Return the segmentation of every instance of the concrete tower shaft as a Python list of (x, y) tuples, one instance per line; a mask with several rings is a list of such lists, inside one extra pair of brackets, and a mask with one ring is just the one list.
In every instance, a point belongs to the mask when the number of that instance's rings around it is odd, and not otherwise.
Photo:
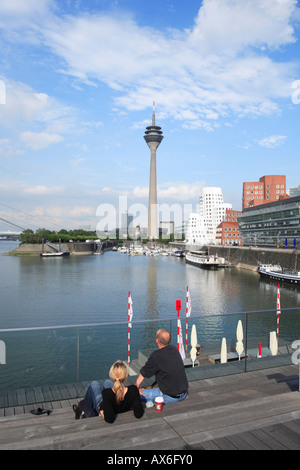
[(163, 134), (160, 127), (155, 125), (155, 103), (153, 103), (153, 108), (152, 125), (147, 127), (145, 133), (144, 138), (151, 152), (150, 171), (149, 195), (148, 216), (148, 238), (153, 239), (157, 239), (159, 234), (158, 233), (158, 225), (157, 202), (157, 191), (156, 168), (156, 151), (158, 147), (163, 139)]

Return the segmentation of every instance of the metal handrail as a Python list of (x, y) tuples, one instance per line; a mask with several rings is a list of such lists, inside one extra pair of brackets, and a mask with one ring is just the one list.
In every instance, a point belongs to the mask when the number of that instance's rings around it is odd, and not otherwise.
[[(12, 328), (4, 329), (0, 329), (0, 333), (13, 332), (26, 331), (49, 330), (57, 329), (74, 328), (93, 327), (104, 326), (127, 325), (129, 321), (120, 321), (116, 322), (110, 322), (90, 323), (86, 324), (64, 325), (59, 325), (39, 327)], [(191, 320), (196, 319), (200, 319), (212, 317), (220, 317), (240, 315), (249, 315), (258, 313), (277, 312), (277, 308), (273, 309), (250, 311), (238, 312), (234, 312), (219, 314), (215, 314), (193, 315), (188, 318)], [(177, 320), (177, 317), (173, 316), (174, 317), (166, 318), (147, 319), (141, 320), (132, 320), (131, 323), (134, 324), (163, 321), (172, 321)], [(293, 307), (287, 308), (281, 307), (281, 312), (286, 311), (300, 310), (300, 307)], [(184, 315), (179, 318), (186, 318)]]

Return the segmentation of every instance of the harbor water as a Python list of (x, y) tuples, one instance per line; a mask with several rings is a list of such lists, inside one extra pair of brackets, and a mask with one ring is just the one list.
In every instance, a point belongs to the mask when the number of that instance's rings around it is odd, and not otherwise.
[[(117, 359), (127, 360), (127, 320), (128, 290), (133, 300), (133, 327), (131, 331), (131, 357), (135, 358), (140, 350), (150, 350), (155, 348), (155, 332), (159, 327), (171, 328), (173, 337), (172, 343), (176, 345), (176, 329), (177, 323), (176, 300), (181, 300), (182, 308), (181, 314), (183, 330), (185, 331), (185, 306), (187, 285), (191, 294), (192, 312), (189, 321), (190, 329), (196, 317), (206, 317), (206, 322), (197, 326), (198, 341), (203, 349), (209, 344), (218, 344), (224, 336), (232, 341), (238, 319), (243, 317), (242, 312), (262, 311), (276, 308), (277, 294), (277, 285), (261, 281), (257, 273), (233, 268), (208, 271), (186, 264), (184, 259), (171, 256), (130, 256), (116, 252), (106, 252), (102, 255), (76, 256), (48, 259), (35, 256), (0, 256), (0, 284), (1, 294), (0, 317), (0, 330), (50, 327), (44, 330), (0, 332), (0, 339), (6, 348), (6, 363), (0, 365), (1, 390), (6, 389), (39, 386), (49, 383), (65, 383), (107, 377), (109, 366)], [(291, 341), (300, 338), (300, 311), (281, 316), (286, 340)], [(262, 330), (276, 329), (275, 314), (259, 313), (251, 321), (251, 335), (259, 335)], [(281, 309), (295, 308), (300, 305), (300, 290), (289, 286), (281, 288)], [(17, 246), (16, 242), (0, 241), (0, 253), (7, 253)], [(75, 325), (94, 325), (100, 323), (106, 324), (102, 326), (71, 327)], [(232, 313), (240, 314), (231, 318)]]

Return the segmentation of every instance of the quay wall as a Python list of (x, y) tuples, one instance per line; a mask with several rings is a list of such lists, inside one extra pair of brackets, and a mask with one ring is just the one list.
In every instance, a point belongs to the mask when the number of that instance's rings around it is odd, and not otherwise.
[[(88, 255), (93, 254), (95, 250), (94, 247), (94, 243), (87, 243), (76, 242), (72, 243), (62, 243), (61, 248), (66, 251), (69, 251), (71, 255)], [(42, 251), (42, 244), (22, 244), (10, 252), (9, 255), (20, 256), (39, 256)], [(56, 251), (51, 248), (45, 243), (44, 246), (44, 252), (50, 253)]]
[(239, 268), (247, 269), (255, 271), (257, 268), (259, 263), (270, 264), (278, 264), (284, 268), (300, 271), (300, 257), (299, 250), (252, 247), (244, 247), (234, 246), (226, 247), (218, 245), (201, 246), (176, 244), (177, 248), (186, 251), (195, 251), (199, 250), (203, 251), (208, 250), (210, 254), (217, 254), (219, 256), (224, 258), (235, 266)]
[[(61, 246), (62, 249), (70, 252), (70, 255), (89, 255), (93, 254), (96, 250), (98, 245), (94, 242), (69, 242), (67, 243), (62, 243)], [(39, 256), (42, 251), (42, 244), (22, 244), (11, 252), (6, 254), (17, 256)], [(103, 251), (111, 250), (116, 243), (108, 240), (103, 242)], [(44, 246), (44, 252), (50, 253), (56, 251), (51, 248), (45, 243)], [(57, 242), (53, 244), (58, 245)]]
[(249, 247), (231, 247), (209, 246), (209, 253), (213, 254), (217, 254), (233, 264), (233, 265), (241, 268), (257, 270), (256, 269), (259, 263), (270, 264), (278, 264), (284, 268), (300, 271), (300, 256), (298, 256), (298, 250), (278, 249), (261, 248), (257, 247), (253, 248)]

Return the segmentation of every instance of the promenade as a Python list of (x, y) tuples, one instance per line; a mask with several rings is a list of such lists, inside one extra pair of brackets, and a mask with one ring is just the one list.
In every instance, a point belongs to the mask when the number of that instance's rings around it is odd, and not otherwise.
[[(300, 411), (299, 366), (289, 363), (261, 370), (222, 376), (219, 372), (224, 365), (214, 366), (214, 370), (218, 370), (218, 376), (200, 379), (201, 368), (187, 369), (187, 374), (189, 381), (189, 395), (184, 401), (164, 407), (160, 414), (153, 408), (147, 408), (143, 417), (139, 420), (135, 419), (131, 411), (117, 416), (115, 424), (108, 424), (98, 417), (89, 419), (75, 420), (72, 405), (79, 400), (72, 395), (76, 385), (65, 387), (69, 394), (69, 398), (63, 397), (63, 387), (52, 388), (53, 394), (48, 394), (48, 400), (31, 404), (8, 406), (0, 408), (0, 450), (37, 449), (57, 449), (90, 450), (101, 449), (119, 451), (125, 450), (132, 451), (148, 450), (155, 451), (175, 451), (187, 453), (194, 450), (285, 450), (300, 449)], [(50, 415), (35, 416), (30, 413), (30, 409), (39, 407), (52, 410)], [(77, 394), (82, 396), (87, 384), (81, 384), (77, 390)], [(131, 376), (128, 383), (134, 383), (136, 376)]]

